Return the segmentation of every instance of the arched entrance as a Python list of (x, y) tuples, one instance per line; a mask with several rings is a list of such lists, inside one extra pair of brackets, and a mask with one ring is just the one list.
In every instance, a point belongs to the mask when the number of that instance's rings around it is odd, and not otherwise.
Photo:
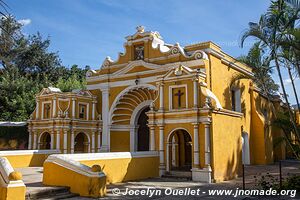
[(50, 133), (46, 132), (44, 132), (40, 137), (39, 145), (39, 149), (51, 149), (51, 137)]
[(89, 151), (89, 140), (87, 135), (81, 132), (77, 134), (74, 140), (75, 140), (74, 145), (74, 153), (88, 153)]
[(249, 138), (247, 133), (246, 132), (242, 132), (242, 160), (243, 164), (248, 164), (246, 165), (250, 164), (250, 155), (249, 142)]
[(148, 124), (148, 119), (149, 119), (146, 113), (147, 112), (150, 110), (150, 107), (148, 106), (141, 110), (141, 111), (137, 121), (138, 130), (137, 131), (137, 151), (149, 151), (149, 128), (147, 124)]
[(190, 171), (192, 167), (192, 140), (190, 134), (185, 130), (181, 129), (173, 131), (169, 136), (168, 141), (167, 163), (168, 167), (167, 170), (170, 171)]

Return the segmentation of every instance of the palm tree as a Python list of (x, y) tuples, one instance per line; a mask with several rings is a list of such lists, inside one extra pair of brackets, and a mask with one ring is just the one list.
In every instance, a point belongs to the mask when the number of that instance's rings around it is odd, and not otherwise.
[(299, 28), (295, 27), (297, 26), (297, 22), (300, 18), (299, 14), (300, 12), (300, 1), (294, 0), (287, 0), (288, 5), (291, 5), (285, 7), (284, 14), (282, 14), (281, 26), (285, 28), (282, 32), (283, 37), (279, 39), (279, 44), (281, 47), (281, 53), (282, 61), (281, 61), (285, 66), (287, 69), (291, 82), (298, 109), (299, 110), (300, 110), (300, 106), (297, 93), (294, 82), (294, 77), (293, 79), (292, 71), (298, 72), (298, 75), (300, 75), (300, 69), (299, 65), (300, 61), (299, 59), (300, 49), (300, 35)]
[[(272, 96), (276, 94), (279, 88), (279, 86), (275, 83), (270, 74), (272, 73), (272, 69), (270, 66), (270, 62), (268, 58), (264, 57), (262, 52), (259, 46), (259, 43), (255, 43), (246, 56), (241, 56), (238, 58), (239, 62), (243, 62), (249, 66), (253, 69), (254, 77), (252, 78), (257, 87), (260, 88), (263, 94), (267, 99), (271, 108), (273, 114), (276, 118), (276, 111), (271, 99), (273, 98)], [(232, 82), (235, 82), (236, 80), (245, 79), (249, 79), (249, 77), (235, 77)]]
[(285, 22), (283, 22), (285, 18), (283, 16), (285, 13), (286, 6), (287, 6), (283, 0), (279, 0), (271, 3), (271, 4), (266, 14), (262, 15), (258, 23), (249, 23), (249, 27), (243, 34), (241, 40), (241, 46), (243, 47), (244, 42), (247, 38), (251, 36), (257, 38), (260, 43), (260, 47), (264, 49), (271, 62), (274, 62), (278, 75), (283, 93), (283, 96), (287, 105), (287, 107), (291, 123), (292, 123), (294, 131), (297, 137), (300, 138), (299, 132), (297, 128), (291, 108), (289, 102), (288, 98), (283, 81), (280, 62), (279, 56), (281, 51), (281, 47), (279, 43), (282, 39), (287, 28)]
[(0, 11), (0, 15), (5, 16), (7, 15), (4, 13), (8, 13), (6, 8), (9, 6), (2, 0), (0, 0), (0, 6), (1, 10)]

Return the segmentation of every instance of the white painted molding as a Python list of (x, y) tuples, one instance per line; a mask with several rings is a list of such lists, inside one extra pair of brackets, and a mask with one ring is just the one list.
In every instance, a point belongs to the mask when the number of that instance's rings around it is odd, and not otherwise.
[(154, 100), (148, 100), (141, 103), (136, 107), (132, 113), (130, 121), (130, 127), (133, 127), (131, 128), (130, 129), (130, 152), (135, 151), (137, 150), (138, 136), (137, 126), (138, 124), (138, 119), (140, 115), (140, 114), (144, 109), (145, 107), (150, 106), (153, 101)]
[[(181, 65), (188, 67), (202, 66), (205, 64), (203, 60), (199, 59), (200, 60), (193, 60), (181, 62), (168, 63), (163, 65), (159, 65), (151, 63), (145, 62), (144, 62), (142, 66), (149, 68), (157, 68), (155, 69), (139, 72), (139, 75), (156, 74), (160, 72), (166, 72), (172, 69)], [(91, 82), (105, 80), (108, 78), (106, 73), (102, 75), (95, 76), (89, 77), (87, 78), (87, 82)], [(112, 79), (113, 78), (122, 78), (131, 77), (133, 73), (125, 74), (118, 74), (119, 70), (109, 77)], [(123, 64), (114, 66), (110, 66), (110, 68), (116, 67), (120, 68), (120, 70), (127, 68), (128, 65), (132, 65), (132, 62), (128, 62)], [(124, 86), (124, 81), (118, 81), (116, 82), (112, 82), (110, 83), (110, 87)], [(86, 86), (90, 89), (89, 87), (91, 87), (96, 89), (103, 88), (104, 88), (106, 83), (101, 83), (101, 84), (90, 85)], [(150, 78), (143, 78), (145, 79), (140, 79), (142, 83), (143, 82), (147, 83), (147, 80)], [(156, 80), (156, 76), (152, 79)], [(125, 81), (125, 82), (129, 83), (129, 79), (128, 81)], [(123, 82), (123, 86), (122, 84), (120, 85), (121, 82)], [(96, 88), (95, 87), (97, 86), (96, 85), (100, 86)], [(148, 81), (148, 82), (152, 82), (150, 81)]]
[(13, 181), (9, 180), (9, 177), (10, 173), (14, 172), (14, 170), (7, 158), (3, 157), (0, 157), (0, 186), (5, 187), (17, 187), (24, 186), (25, 188), (24, 182), (21, 180)]
[[(84, 153), (80, 154), (72, 154), (54, 155), (56, 156), (64, 156), (70, 159), (77, 161), (99, 160), (115, 159), (134, 158), (154, 157), (156, 157), (158, 156), (158, 152), (154, 151), (141, 151), (137, 152), (118, 152), (98, 153), (88, 154)], [(49, 156), (49, 157), (53, 156), (53, 155)]]
[(188, 107), (188, 91), (187, 84), (184, 84), (180, 85), (173, 85), (169, 86), (169, 110), (179, 110), (182, 108), (174, 109), (173, 106), (173, 89), (178, 88), (185, 88), (185, 91), (186, 103), (185, 107), (181, 107), (184, 109), (187, 109)]
[[(112, 116), (113, 112), (114, 112), (114, 108), (115, 108), (119, 100), (123, 95), (127, 93), (131, 90), (141, 88), (147, 88), (151, 90), (156, 90), (156, 86), (149, 84), (141, 84), (137, 85), (133, 85), (128, 87), (119, 93), (114, 100), (114, 101), (111, 106), (109, 113), (109, 116)], [(112, 120), (111, 117), (110, 118), (109, 124), (111, 124)]]
[(0, 155), (1, 157), (13, 155), (25, 155), (42, 154), (57, 154), (62, 152), (59, 150), (12, 150), (10, 151), (0, 151)]
[[(45, 163), (48, 162), (54, 163), (70, 170), (89, 177), (103, 177), (106, 175), (102, 172), (92, 172), (90, 167), (80, 163), (80, 162), (73, 159), (68, 156), (68, 154), (65, 154), (61, 155), (51, 155), (46, 159)], [(77, 154), (73, 154), (71, 155), (75, 155)]]

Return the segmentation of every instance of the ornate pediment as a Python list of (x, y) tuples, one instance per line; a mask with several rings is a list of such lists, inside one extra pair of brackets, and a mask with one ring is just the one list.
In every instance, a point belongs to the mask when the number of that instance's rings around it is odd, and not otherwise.
[(114, 75), (121, 75), (125, 74), (141, 72), (150, 70), (154, 70), (159, 68), (162, 66), (156, 64), (148, 63), (142, 60), (135, 60), (137, 61), (132, 61), (125, 67), (121, 69), (114, 73)]
[(180, 66), (174, 67), (165, 74), (162, 78), (165, 79), (169, 79), (176, 78), (187, 75), (193, 75), (191, 74), (196, 73), (196, 70), (194, 70), (190, 68), (183, 65), (178, 65)]
[(47, 94), (58, 93), (62, 93), (60, 89), (58, 88), (53, 87), (49, 87), (47, 88), (43, 88), (39, 94), (38, 95), (38, 96), (49, 95)]
[(73, 90), (72, 92), (76, 93), (78, 95), (88, 97), (93, 97), (92, 93), (88, 90)]
[(125, 66), (131, 62), (139, 60), (149, 62), (147, 63), (165, 64), (171, 62), (178, 62), (195, 60), (204, 59), (208, 59), (207, 54), (203, 51), (199, 49), (191, 49), (187, 50), (178, 43), (172, 44), (166, 44), (163, 39), (158, 32), (146, 31), (143, 26), (138, 26), (135, 34), (126, 37), (126, 41), (124, 45), (125, 53), (119, 53), (118, 59), (114, 61), (110, 57), (106, 57), (102, 64), (103, 69), (110, 67)]

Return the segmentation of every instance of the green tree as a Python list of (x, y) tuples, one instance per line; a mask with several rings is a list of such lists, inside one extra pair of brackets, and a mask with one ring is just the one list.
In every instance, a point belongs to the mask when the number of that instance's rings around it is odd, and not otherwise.
[(27, 120), (29, 116), (35, 108), (35, 95), (39, 92), (43, 85), (38, 84), (30, 78), (23, 76), (21, 76), (17, 68), (10, 68), (9, 70), (5, 70), (0, 77), (0, 121), (22, 121)]
[(56, 85), (56, 87), (61, 89), (61, 91), (66, 92), (71, 92), (72, 90), (79, 89), (85, 89), (85, 85), (86, 85), (85, 81), (80, 81), (77, 76), (76, 74), (75, 74), (65, 79), (62, 77), (60, 77)]
[(279, 87), (274, 81), (271, 76), (272, 72), (272, 67), (270, 66), (270, 62), (268, 58), (264, 57), (262, 52), (259, 46), (259, 43), (255, 43), (246, 56), (240, 56), (238, 59), (239, 61), (244, 63), (251, 67), (253, 70), (254, 75), (254, 79), (253, 79), (258, 88), (261, 88), (263, 93), (268, 96), (276, 94), (278, 91)]
[[(243, 33), (241, 40), (242, 47), (244, 42), (250, 36), (254, 37), (258, 39), (260, 43), (260, 47), (264, 50), (265, 54), (275, 65), (278, 75), (280, 82), (281, 87), (286, 104), (287, 103), (288, 107), (287, 107), (290, 119), (293, 126), (294, 132), (299, 139), (300, 137), (299, 132), (297, 128), (291, 108), (289, 104), (288, 96), (283, 81), (281, 69), (280, 55), (282, 50), (282, 46), (280, 44), (284, 37), (286, 37), (286, 32), (289, 28), (288, 24), (291, 22), (286, 20), (286, 14), (287, 16), (286, 10), (287, 4), (282, 0), (278, 0), (276, 1), (272, 1), (270, 6), (267, 12), (262, 15), (258, 23), (249, 23), (249, 29)], [(299, 10), (296, 11), (299, 13)]]
[(0, 120), (19, 121), (27, 120), (35, 107), (35, 95), (44, 87), (55, 86), (59, 87), (64, 91), (70, 91), (73, 89), (85, 88), (85, 73), (89, 68), (82, 69), (75, 65), (69, 69), (61, 65), (61, 62), (57, 53), (49, 51), (50, 42), (49, 38), (43, 39), (39, 33), (33, 35), (25, 36), (22, 32), (22, 25), (16, 21), (14, 17), (8, 16), (0, 19), (0, 27), (5, 28), (0, 33), (0, 110)]
[(244, 63), (250, 66), (253, 70), (254, 75), (253, 80), (257, 87), (261, 89), (262, 93), (266, 96), (269, 103), (269, 105), (274, 115), (276, 116), (276, 111), (274, 106), (272, 102), (272, 96), (276, 94), (278, 91), (279, 87), (274, 81), (271, 76), (272, 71), (272, 67), (270, 66), (270, 62), (268, 58), (264, 57), (262, 51), (259, 46), (259, 43), (255, 43), (246, 56), (242, 56), (238, 58), (239, 61)]

